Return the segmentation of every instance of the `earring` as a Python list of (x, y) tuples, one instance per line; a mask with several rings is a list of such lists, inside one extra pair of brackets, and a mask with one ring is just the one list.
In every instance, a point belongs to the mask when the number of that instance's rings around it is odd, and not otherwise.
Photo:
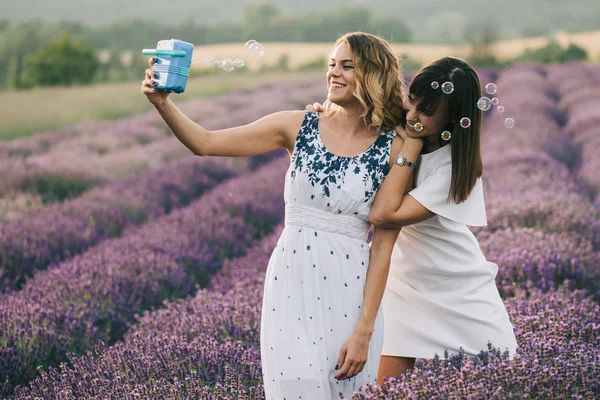
[(447, 130), (444, 130), (441, 134), (441, 138), (445, 141), (449, 141), (451, 138), (451, 132)]

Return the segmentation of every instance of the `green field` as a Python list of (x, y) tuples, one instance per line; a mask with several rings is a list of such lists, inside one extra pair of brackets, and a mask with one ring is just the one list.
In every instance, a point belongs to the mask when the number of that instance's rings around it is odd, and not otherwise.
[[(66, 88), (37, 88), (27, 91), (9, 91), (0, 93), (0, 108), (2, 112), (0, 127), (0, 140), (7, 140), (31, 135), (38, 132), (53, 130), (67, 124), (87, 120), (112, 120), (130, 116), (153, 109), (140, 90), (141, 82), (141, 81)], [(307, 74), (293, 73), (249, 73), (221, 73), (189, 79), (185, 94), (175, 95), (178, 100), (215, 96), (231, 90), (270, 80), (301, 78)]]

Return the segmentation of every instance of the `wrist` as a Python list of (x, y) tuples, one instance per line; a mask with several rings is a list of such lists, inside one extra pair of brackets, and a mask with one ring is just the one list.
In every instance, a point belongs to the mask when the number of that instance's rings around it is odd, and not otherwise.
[(171, 101), (169, 97), (168, 97), (155, 101), (153, 101), (151, 102), (155, 108), (159, 111), (165, 110), (167, 108), (171, 105)]
[[(414, 169), (416, 168), (416, 160), (417, 156), (413, 157), (414, 156), (410, 155), (407, 157), (402, 153), (398, 153), (394, 159), (394, 163), (401, 167), (402, 167), (406, 166), (412, 168), (410, 169)], [(415, 161), (411, 161), (411, 159), (414, 159)]]
[(402, 146), (401, 145), (401, 150), (406, 153), (414, 154), (418, 155), (422, 149), (424, 144), (422, 139), (411, 139), (409, 140), (405, 140)]
[(354, 334), (360, 337), (366, 338), (370, 338), (372, 336), (374, 327), (372, 324), (364, 323), (359, 322), (354, 331)]

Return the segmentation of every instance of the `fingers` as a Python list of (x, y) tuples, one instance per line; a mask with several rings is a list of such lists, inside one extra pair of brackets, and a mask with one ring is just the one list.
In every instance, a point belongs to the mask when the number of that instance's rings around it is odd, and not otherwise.
[(306, 105), (305, 110), (306, 111), (312, 112), (316, 111), (314, 105)]
[(339, 373), (336, 375), (335, 376), (336, 379), (342, 380), (347, 378), (347, 375), (350, 370), (352, 366), (352, 361), (351, 363), (348, 359), (342, 366)]
[(149, 60), (149, 65), (152, 69), (153, 64), (156, 62), (156, 57), (151, 57)]
[(357, 362), (352, 364), (352, 367), (349, 371), (346, 377), (348, 379), (349, 379), (357, 375), (363, 370), (366, 363), (367, 362)]
[(340, 371), (335, 377), (340, 380), (345, 379), (349, 379), (355, 376), (363, 370), (366, 363), (366, 361), (361, 361), (353, 360), (348, 357), (345, 362)]
[(337, 362), (336, 369), (341, 369), (345, 361), (347, 351), (346, 347), (343, 347), (340, 352)]
[(157, 83), (156, 81), (152, 79), (147, 78), (143, 80), (141, 88), (142, 92), (146, 94), (156, 92), (156, 91), (155, 87)]
[(325, 111), (325, 107), (319, 103), (317, 102), (316, 101), (313, 105), (315, 111), (319, 112), (323, 112)]
[(148, 79), (155, 79), (157, 78), (157, 74), (151, 69), (146, 69), (145, 72), (145, 78)]
[(400, 136), (400, 138), (404, 139), (408, 138), (408, 135), (405, 129), (400, 125), (398, 125), (394, 127), (394, 131)]

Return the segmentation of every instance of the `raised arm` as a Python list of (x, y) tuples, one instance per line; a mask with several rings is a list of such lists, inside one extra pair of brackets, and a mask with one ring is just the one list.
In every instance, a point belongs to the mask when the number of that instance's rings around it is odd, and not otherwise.
[[(416, 223), (433, 217), (435, 214), (428, 210), (408, 194), (412, 188), (414, 180), (414, 170), (408, 166), (399, 166), (392, 162), (392, 167), (384, 180), (375, 197), (369, 217), (370, 222), (376, 226), (387, 228), (398, 228)], [(422, 139), (409, 138), (400, 126), (395, 130), (402, 139), (402, 144), (400, 149), (396, 154), (406, 157), (408, 161), (416, 163), (423, 145)]]
[[(285, 147), (291, 152), (295, 137), (302, 123), (304, 111), (285, 111), (272, 114), (247, 125), (221, 130), (209, 131), (193, 121), (180, 111), (171, 100), (168, 93), (154, 89), (153, 73), (152, 69), (147, 69), (145, 79), (142, 85), (142, 91), (157, 110), (171, 131), (193, 154), (201, 156), (251, 156), (268, 152), (281, 147)], [(149, 66), (152, 66), (152, 59)]]

